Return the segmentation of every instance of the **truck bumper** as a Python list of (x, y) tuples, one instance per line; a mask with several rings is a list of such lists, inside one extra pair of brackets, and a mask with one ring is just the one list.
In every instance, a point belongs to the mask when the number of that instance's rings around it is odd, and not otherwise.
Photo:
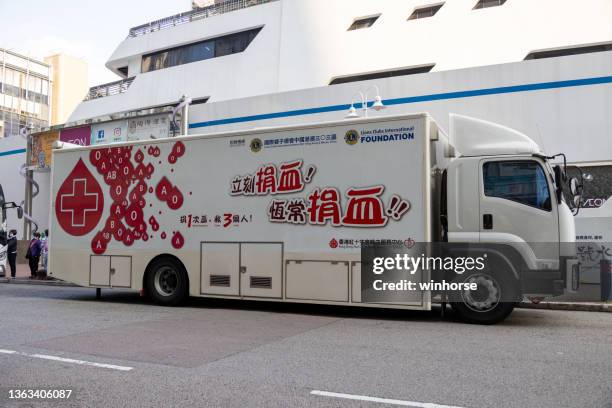
[(580, 263), (576, 258), (564, 257), (560, 259), (561, 270), (535, 270), (523, 271), (521, 281), (521, 286), (523, 295), (535, 295), (558, 296), (567, 293), (575, 293), (579, 290), (580, 272)]

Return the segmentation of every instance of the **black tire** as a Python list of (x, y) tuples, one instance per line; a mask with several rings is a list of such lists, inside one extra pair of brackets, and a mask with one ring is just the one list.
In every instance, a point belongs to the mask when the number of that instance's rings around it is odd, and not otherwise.
[(157, 304), (167, 306), (174, 306), (180, 304), (188, 297), (189, 291), (189, 285), (188, 276), (182, 264), (176, 260), (170, 257), (164, 257), (156, 260), (148, 266), (145, 278), (145, 290), (148, 296)]
[(516, 304), (515, 300), (502, 302), (501, 300), (515, 299), (517, 296), (517, 284), (511, 272), (503, 273), (493, 273), (489, 271), (473, 271), (461, 275), (457, 275), (453, 281), (457, 283), (464, 282), (474, 282), (478, 283), (478, 291), (457, 291), (449, 292), (449, 301), (453, 309), (460, 319), (465, 322), (475, 324), (490, 325), (498, 323), (508, 317), (512, 312)]

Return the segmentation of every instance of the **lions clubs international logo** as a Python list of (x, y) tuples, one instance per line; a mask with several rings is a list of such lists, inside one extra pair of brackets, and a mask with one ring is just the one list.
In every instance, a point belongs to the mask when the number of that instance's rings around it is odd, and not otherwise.
[(55, 204), (55, 213), (60, 226), (69, 234), (73, 236), (82, 236), (87, 234), (93, 230), (100, 220), (104, 206), (104, 199), (101, 187), (97, 181), (88, 169), (83, 161), (80, 158), (79, 161), (60, 187), (57, 194)]
[(356, 130), (350, 130), (346, 132), (345, 137), (345, 142), (349, 145), (354, 145), (358, 143), (360, 139), (360, 135), (358, 131)]

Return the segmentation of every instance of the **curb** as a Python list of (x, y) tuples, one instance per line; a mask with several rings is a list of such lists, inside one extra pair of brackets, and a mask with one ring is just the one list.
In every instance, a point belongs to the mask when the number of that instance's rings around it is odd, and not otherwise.
[(559, 310), (572, 311), (606, 312), (612, 313), (612, 303), (580, 302), (542, 302), (538, 304), (534, 304), (530, 302), (522, 302), (517, 306), (521, 308), (532, 309)]
[(34, 285), (50, 286), (71, 287), (78, 287), (78, 285), (62, 281), (56, 280), (44, 280), (24, 279), (20, 278), (14, 279), (0, 278), (0, 283), (11, 284)]

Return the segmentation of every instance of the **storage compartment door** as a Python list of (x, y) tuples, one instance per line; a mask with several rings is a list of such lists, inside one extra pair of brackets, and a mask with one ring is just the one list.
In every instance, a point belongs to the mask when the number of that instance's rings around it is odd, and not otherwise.
[(111, 287), (131, 288), (131, 257), (127, 256), (111, 256), (110, 273), (111, 283)]
[(104, 286), (108, 287), (110, 284), (110, 266), (111, 260), (110, 256), (91, 256), (90, 261), (90, 286)]
[(282, 275), (283, 247), (281, 243), (242, 243), (241, 248), (241, 296), (247, 296), (260, 297), (281, 298), (282, 294)]
[(344, 261), (335, 262), (333, 261), (287, 261), (286, 286), (286, 295), (287, 299), (322, 301), (345, 302), (349, 302), (349, 263)]
[(240, 244), (236, 243), (201, 243), (201, 294), (205, 294), (231, 296), (239, 296), (239, 270), (240, 266), (239, 262)]

